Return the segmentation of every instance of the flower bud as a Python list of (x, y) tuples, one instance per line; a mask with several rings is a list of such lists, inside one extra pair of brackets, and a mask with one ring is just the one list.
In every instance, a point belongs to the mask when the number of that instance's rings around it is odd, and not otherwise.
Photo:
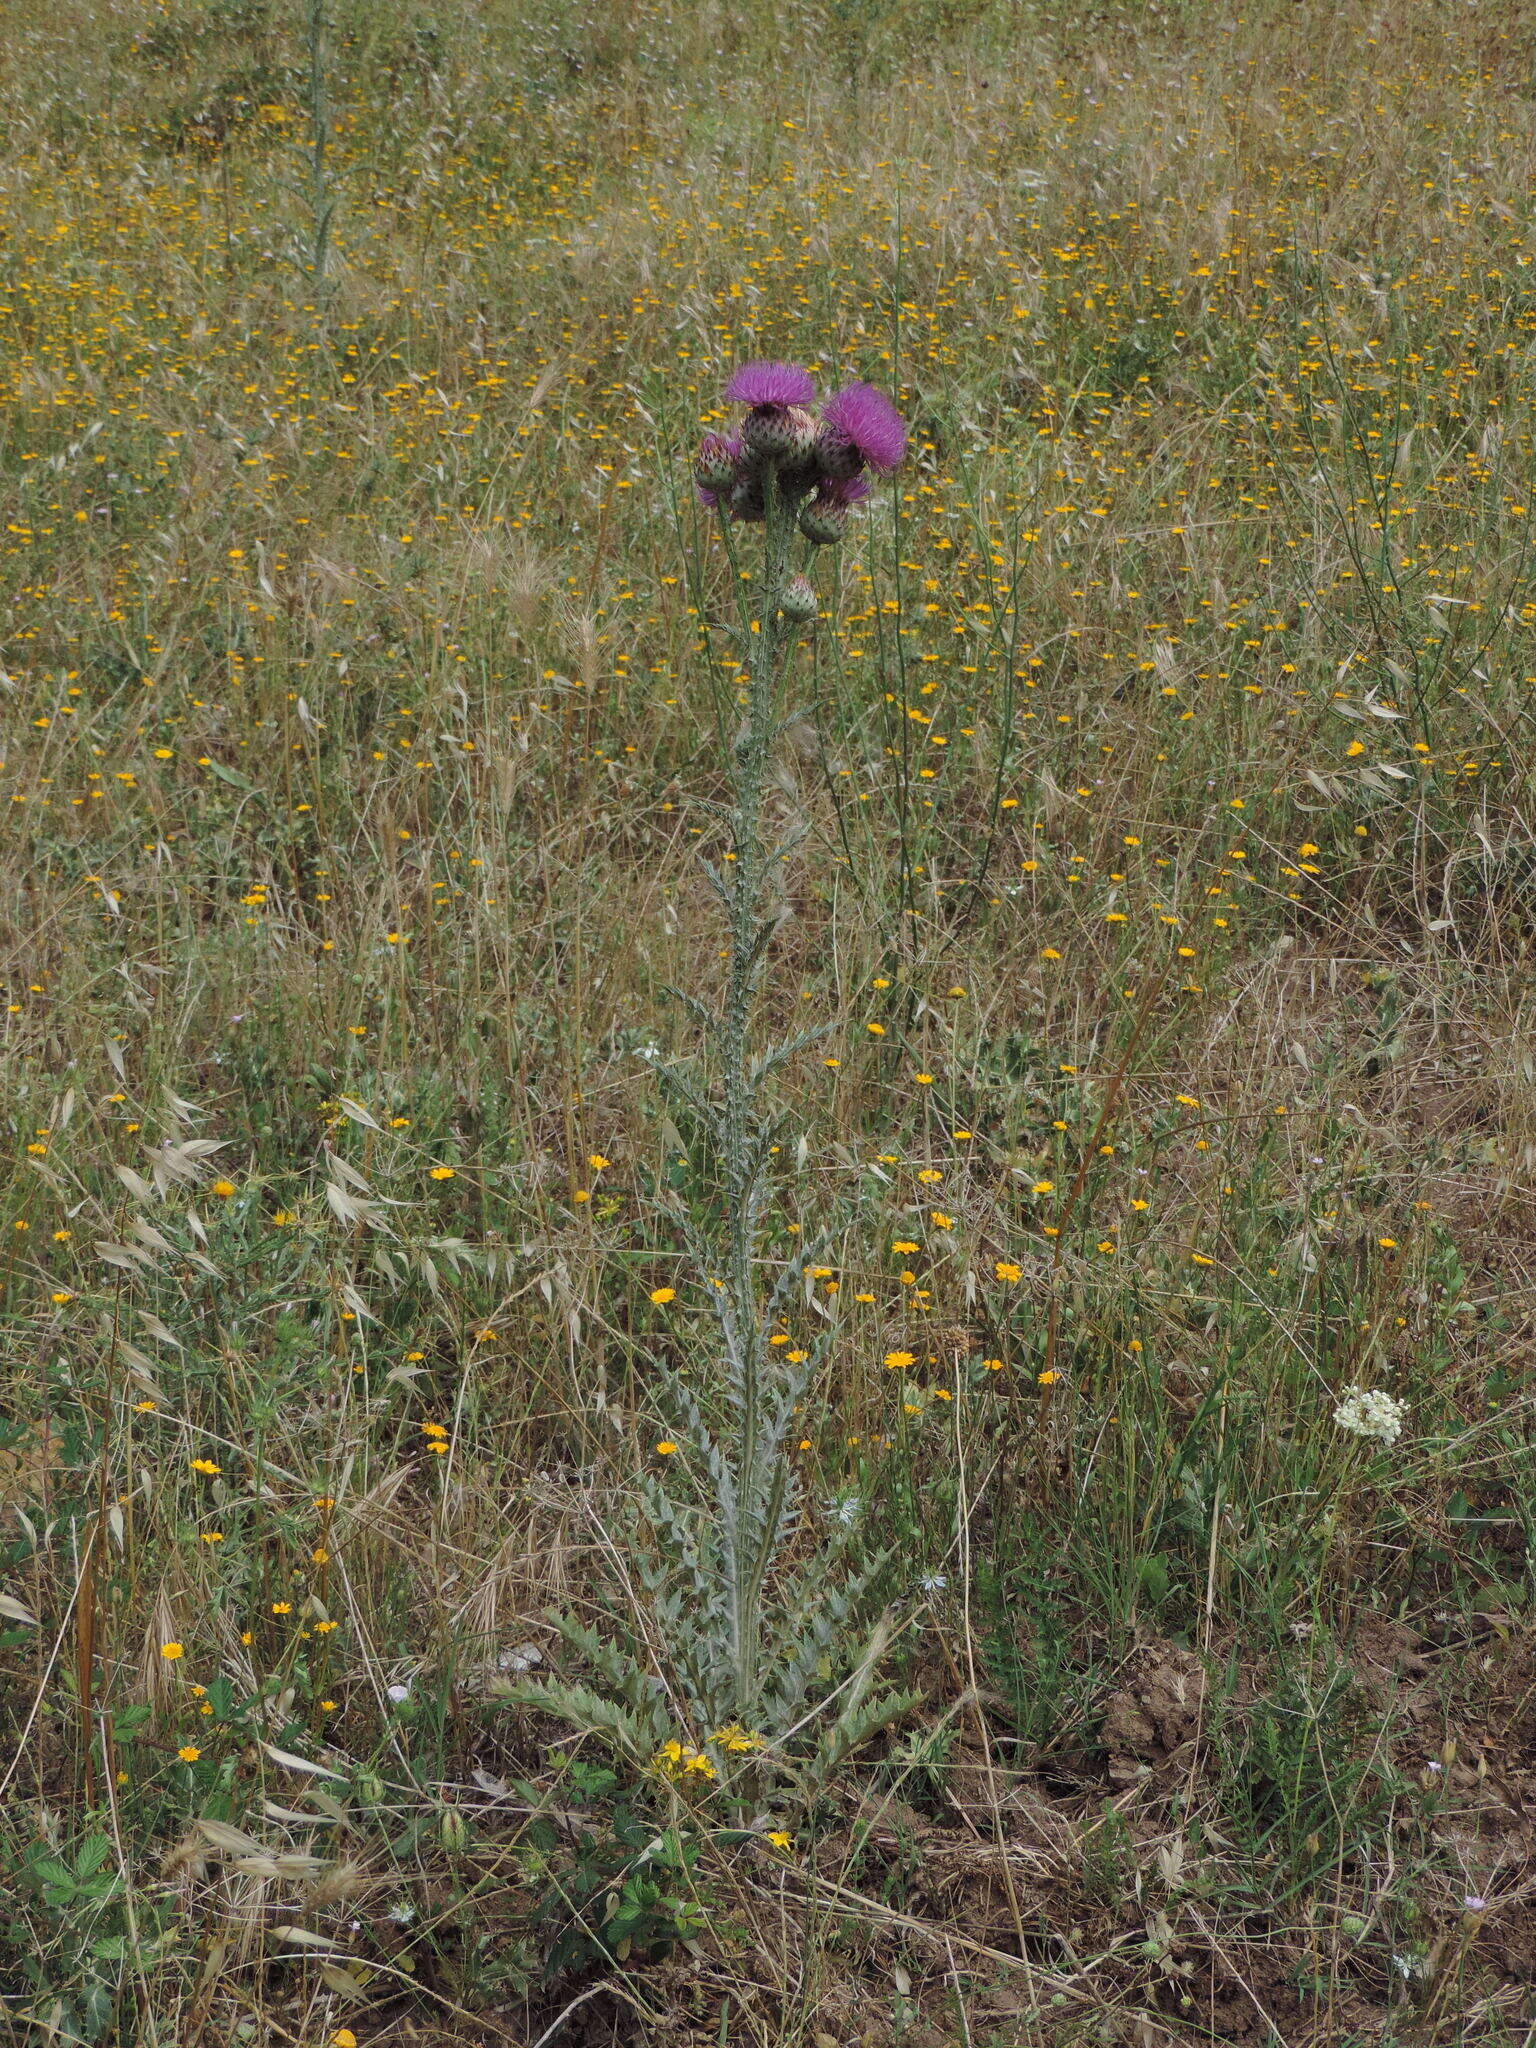
[(699, 487), (715, 493), (728, 491), (735, 477), (739, 446), (725, 437), (711, 433), (704, 437), (695, 460), (694, 477)]
[(803, 462), (817, 444), (819, 428), (816, 419), (801, 405), (757, 405), (748, 413), (742, 429), (743, 442), (750, 451), (767, 460), (778, 462)]
[(843, 538), (848, 522), (848, 511), (846, 505), (819, 495), (801, 508), (798, 525), (804, 537), (815, 545), (829, 545), (837, 543)]
[(780, 595), (780, 608), (785, 618), (793, 623), (808, 623), (816, 618), (818, 610), (817, 597), (805, 575), (794, 575), (785, 585)]
[(821, 423), (808, 411), (799, 405), (788, 408), (787, 422), (791, 437), (789, 460), (803, 464), (810, 460), (818, 442)]

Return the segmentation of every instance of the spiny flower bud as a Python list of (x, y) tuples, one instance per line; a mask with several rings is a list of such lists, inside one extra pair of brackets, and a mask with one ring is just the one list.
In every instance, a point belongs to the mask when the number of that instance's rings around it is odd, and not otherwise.
[(805, 623), (815, 620), (818, 610), (817, 598), (813, 589), (805, 575), (795, 575), (785, 585), (780, 596), (780, 608), (785, 618), (793, 623)]
[(814, 545), (833, 545), (843, 538), (848, 522), (848, 508), (844, 502), (819, 494), (801, 508), (798, 523), (802, 535)]
[(870, 486), (867, 477), (860, 475), (845, 479), (824, 479), (810, 503), (803, 507), (799, 517), (800, 531), (815, 544), (833, 544), (842, 538), (846, 529), (850, 508), (870, 496)]
[(745, 446), (763, 459), (781, 463), (804, 462), (817, 442), (819, 424), (802, 405), (757, 405), (749, 412), (743, 425), (742, 436)]
[(696, 482), (700, 489), (717, 494), (727, 491), (734, 480), (740, 452), (740, 443), (712, 432), (704, 437), (696, 457), (694, 473)]

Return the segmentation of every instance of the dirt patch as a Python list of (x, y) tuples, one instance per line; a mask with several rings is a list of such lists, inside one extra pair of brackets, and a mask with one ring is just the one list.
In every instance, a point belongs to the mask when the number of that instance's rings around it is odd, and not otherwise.
[(1203, 1662), (1194, 1652), (1168, 1643), (1147, 1644), (1135, 1654), (1122, 1686), (1107, 1701), (1102, 1738), (1109, 1756), (1109, 1774), (1117, 1784), (1130, 1785), (1163, 1778), (1195, 1763), (1203, 1724), (1209, 1675)]

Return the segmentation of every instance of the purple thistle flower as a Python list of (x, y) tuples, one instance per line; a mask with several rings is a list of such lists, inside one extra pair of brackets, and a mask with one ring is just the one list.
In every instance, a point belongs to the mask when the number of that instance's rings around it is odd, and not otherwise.
[(906, 452), (906, 431), (902, 419), (888, 398), (872, 386), (855, 382), (832, 395), (823, 407), (824, 441), (833, 471), (848, 475), (865, 466), (882, 471), (892, 471), (900, 465)]
[(809, 372), (799, 365), (774, 361), (761, 361), (743, 365), (734, 372), (725, 387), (723, 397), (729, 402), (741, 403), (751, 407), (784, 407), (810, 404), (814, 398), (814, 382)]
[(829, 479), (820, 487), (820, 495), (823, 501), (847, 508), (861, 502), (871, 495), (872, 487), (866, 475), (858, 474), (850, 477)]

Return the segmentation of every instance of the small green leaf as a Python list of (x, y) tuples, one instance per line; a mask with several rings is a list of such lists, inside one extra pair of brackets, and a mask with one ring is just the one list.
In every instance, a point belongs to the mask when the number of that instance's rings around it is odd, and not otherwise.
[(248, 793), (256, 793), (257, 786), (234, 770), (210, 758), (206, 764), (212, 773), (228, 785)]
[(86, 1839), (77, 1849), (75, 1857), (75, 1873), (82, 1878), (88, 1878), (100, 1869), (110, 1855), (112, 1846), (109, 1838), (100, 1835)]
[(1154, 1602), (1160, 1602), (1167, 1596), (1171, 1583), (1169, 1572), (1162, 1558), (1154, 1555), (1142, 1559), (1138, 1570), (1143, 1589)]

